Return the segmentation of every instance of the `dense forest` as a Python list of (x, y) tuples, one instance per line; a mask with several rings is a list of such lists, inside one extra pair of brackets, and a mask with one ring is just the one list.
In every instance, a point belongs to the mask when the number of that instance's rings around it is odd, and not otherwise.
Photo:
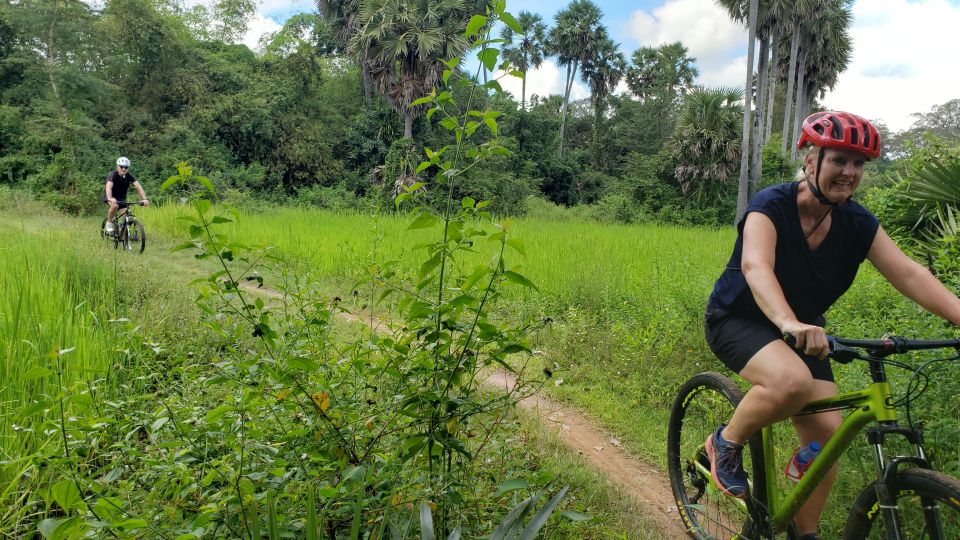
[[(101, 5), (78, 1), (18, 0), (0, 8), (0, 181), (29, 190), (55, 207), (76, 213), (96, 210), (102, 181), (118, 154), (132, 158), (136, 175), (152, 193), (181, 160), (210, 175), (228, 201), (258, 200), (336, 208), (362, 208), (388, 199), (400, 183), (409, 182), (422, 147), (440, 147), (449, 135), (411, 103), (436, 86), (445, 59), (475, 54), (463, 33), (473, 13), (483, 12), (483, 2), (428, 2), (419, 7), (400, 2), (359, 3), (320, 0), (317, 13), (293, 16), (278, 33), (265, 35), (256, 51), (235, 43), (255, 5), (249, 2), (223, 0), (209, 9), (160, 0), (111, 0)], [(462, 190), (478, 199), (492, 199), (498, 213), (522, 214), (534, 195), (566, 207), (581, 207), (580, 215), (606, 221), (723, 224), (732, 222), (742, 155), (740, 147), (744, 94), (738, 89), (699, 87), (697, 63), (682, 43), (642, 47), (628, 54), (611, 40), (599, 8), (588, 0), (576, 0), (557, 12), (552, 23), (526, 11), (493, 33), (481, 53), (495, 46), (509, 64), (464, 63), (454, 71), (482, 89), (476, 109), (500, 110), (499, 135), (511, 153), (472, 173)], [(850, 56), (848, 5), (827, 1), (813, 19), (830, 22), (834, 33), (811, 44), (809, 32), (789, 31), (796, 14), (767, 13), (758, 25), (762, 59), (749, 97), (761, 113), (753, 156), (762, 157), (750, 187), (791, 178), (791, 116), (822, 106), (814, 99), (834, 84)], [(956, 143), (959, 104), (955, 100), (918, 116), (914, 127), (899, 134), (884, 130), (886, 156), (873, 170), (882, 171), (937, 136)], [(510, 95), (499, 91), (498, 77), (522, 75), (551, 57), (567, 72), (564, 96)], [(569, 101), (574, 80), (582, 80), (591, 90), (588, 99)], [(722, 2), (734, 18), (744, 19), (735, 2)], [(794, 70), (797, 38), (804, 63)]]

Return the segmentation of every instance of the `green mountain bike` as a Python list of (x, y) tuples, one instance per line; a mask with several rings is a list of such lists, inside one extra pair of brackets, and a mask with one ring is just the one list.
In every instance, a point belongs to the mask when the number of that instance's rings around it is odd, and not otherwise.
[(101, 238), (113, 242), (115, 248), (123, 246), (126, 251), (136, 251), (141, 254), (145, 249), (146, 235), (143, 226), (136, 218), (133, 213), (133, 207), (137, 205), (142, 206), (142, 202), (133, 203), (122, 201), (118, 201), (119, 208), (113, 220), (114, 230), (112, 234), (106, 232), (105, 227), (107, 220), (102, 221), (100, 229)]
[[(843, 533), (843, 539), (880, 538), (890, 540), (923, 539), (960, 540), (960, 481), (932, 469), (924, 450), (922, 430), (911, 421), (909, 404), (925, 389), (923, 369), (932, 363), (960, 359), (960, 340), (921, 341), (896, 338), (877, 340), (852, 340), (831, 338), (831, 359), (844, 363), (857, 359), (866, 361), (872, 382), (864, 389), (809, 403), (799, 414), (811, 414), (828, 410), (848, 410), (843, 422), (798, 483), (784, 487), (782, 468), (775, 465), (775, 445), (772, 426), (764, 429), (744, 444), (744, 467), (750, 476), (750, 496), (744, 500), (723, 495), (713, 484), (704, 442), (709, 434), (729, 418), (742, 397), (741, 389), (724, 375), (709, 372), (697, 374), (681, 386), (671, 412), (667, 445), (669, 474), (678, 510), (691, 536), (698, 539), (762, 539), (784, 534), (789, 538), (797, 538), (792, 519), (807, 498), (861, 431), (865, 431), (868, 443), (874, 448), (878, 472), (876, 480), (862, 490), (852, 505)], [(887, 358), (891, 355), (926, 349), (954, 349), (947, 358), (937, 358), (914, 368)], [(904, 397), (898, 401), (884, 371), (889, 363), (915, 372)], [(912, 455), (886, 456), (885, 445), (892, 436), (904, 438), (912, 449)], [(896, 406), (906, 406), (906, 425), (899, 424)]]

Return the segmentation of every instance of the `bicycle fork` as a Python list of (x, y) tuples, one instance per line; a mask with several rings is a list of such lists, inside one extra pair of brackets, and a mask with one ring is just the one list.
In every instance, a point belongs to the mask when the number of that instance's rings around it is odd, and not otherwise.
[[(879, 426), (868, 429), (866, 433), (869, 442), (874, 448), (878, 469), (879, 481), (875, 484), (878, 506), (870, 512), (880, 511), (884, 514), (885, 535), (888, 540), (903, 540), (897, 500), (899, 489), (897, 483), (900, 466), (904, 464), (912, 464), (923, 469), (931, 469), (923, 447), (922, 428), (903, 427), (898, 425), (896, 421), (881, 422)], [(915, 448), (915, 456), (898, 456), (887, 461), (883, 451), (883, 447), (887, 434), (901, 435)], [(938, 510), (935, 504), (930, 501), (922, 500), (925, 522), (934, 530), (939, 532), (937, 538), (943, 538), (943, 529)]]

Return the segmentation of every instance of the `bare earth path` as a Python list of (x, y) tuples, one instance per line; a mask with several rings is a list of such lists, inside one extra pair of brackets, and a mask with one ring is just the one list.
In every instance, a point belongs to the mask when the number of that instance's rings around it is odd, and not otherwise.
[[(622, 449), (619, 442), (596, 426), (580, 412), (571, 407), (554, 402), (538, 394), (523, 399), (519, 404), (524, 408), (535, 413), (543, 424), (556, 430), (560, 440), (583, 456), (591, 466), (600, 471), (634, 497), (641, 506), (639, 511), (657, 523), (660, 530), (655, 533), (651, 530), (640, 538), (662, 538), (679, 539), (688, 538), (673, 501), (670, 484), (665, 473), (657, 468), (630, 455)], [(517, 383), (510, 373), (501, 371), (493, 374), (484, 382), (487, 386), (507, 391)]]

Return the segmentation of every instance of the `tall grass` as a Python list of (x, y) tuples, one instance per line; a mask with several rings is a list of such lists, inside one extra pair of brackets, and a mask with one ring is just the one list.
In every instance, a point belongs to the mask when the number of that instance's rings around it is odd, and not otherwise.
[[(37, 419), (42, 415), (39, 409), (29, 416), (21, 416), (24, 409), (35, 403), (49, 403), (59, 392), (59, 384), (67, 386), (81, 379), (104, 376), (115, 360), (116, 338), (110, 322), (116, 290), (111, 267), (82, 254), (70, 245), (63, 231), (54, 229), (40, 231), (36, 235), (0, 225), (4, 241), (0, 249), (0, 348), (2, 355), (0, 367), (0, 461), (15, 461), (47, 438)], [(61, 383), (50, 372), (57, 372), (62, 364), (63, 377)], [(0, 486), (11, 479), (0, 474)]]

